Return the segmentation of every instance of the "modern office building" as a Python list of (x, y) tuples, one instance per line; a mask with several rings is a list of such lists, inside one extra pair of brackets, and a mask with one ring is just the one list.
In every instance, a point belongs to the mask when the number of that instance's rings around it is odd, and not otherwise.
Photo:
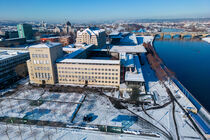
[(26, 40), (31, 40), (33, 38), (33, 34), (32, 25), (28, 24), (18, 24), (17, 27), (19, 38), (26, 38)]
[(104, 29), (94, 28), (88, 28), (82, 31), (78, 31), (77, 33), (76, 44), (82, 44), (84, 43), (89, 44), (93, 44), (100, 47), (104, 46), (106, 43), (106, 34)]
[(63, 44), (57, 43), (47, 43), (43, 44), (40, 44), (29, 47), (30, 56), (30, 60), (27, 61), (27, 64), (29, 73), (30, 81), (31, 83), (44, 84), (55, 84), (57, 81), (57, 72), (55, 63), (57, 59), (63, 56), (62, 45)]
[(20, 64), (27, 63), (25, 62), (29, 59), (29, 55), (28, 51), (24, 51), (10, 50), (0, 50), (0, 84), (1, 86), (9, 80), (14, 79), (16, 78), (17, 74), (16, 67)]

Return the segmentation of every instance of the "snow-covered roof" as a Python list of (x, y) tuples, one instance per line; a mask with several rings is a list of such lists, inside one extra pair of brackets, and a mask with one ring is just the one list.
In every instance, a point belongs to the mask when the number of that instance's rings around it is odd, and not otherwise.
[(144, 79), (142, 75), (141, 74), (133, 73), (128, 71), (127, 73), (126, 71), (125, 77), (125, 81), (129, 81), (138, 82), (144, 82)]
[(72, 51), (73, 52), (79, 50), (81, 48), (73, 48), (67, 47), (63, 47), (63, 51)]
[(134, 53), (146, 53), (147, 52), (143, 45), (114, 45), (110, 50), (110, 52), (118, 52), (121, 53), (119, 52)]
[(48, 48), (55, 47), (61, 45), (61, 43), (49, 42), (47, 43), (43, 43), (35, 45), (30, 46), (30, 48)]
[(8, 59), (8, 58), (12, 57), (26, 53), (28, 53), (28, 51), (24, 51), (10, 50), (0, 50), (0, 60)]
[(94, 35), (98, 36), (99, 34), (100, 33), (106, 31), (104, 29), (100, 29), (96, 28), (92, 29), (93, 28), (88, 28), (82, 31), (78, 31), (77, 33), (78, 35), (82, 35), (82, 34), (87, 32), (89, 35)]
[(202, 38), (202, 40), (207, 42), (210, 43), (210, 37), (205, 37), (207, 38)]
[[(90, 45), (86, 45), (85, 48), (65, 48), (68, 50), (66, 51), (71, 50), (76, 50), (71, 53), (64, 56), (64, 57), (57, 60), (55, 61), (58, 62), (69, 62), (71, 58), (72, 59), (75, 59), (78, 55), (87, 50), (93, 47), (95, 45), (91, 44)], [(64, 47), (63, 49), (65, 49)], [(86, 60), (85, 58), (84, 60)]]
[(128, 32), (129, 33), (124, 32), (122, 33), (126, 35), (124, 37), (120, 39), (120, 45), (137, 45), (138, 44), (137, 39), (135, 34), (131, 34)]
[(125, 73), (125, 81), (129, 81), (144, 82), (145, 81), (143, 75), (140, 63), (139, 58), (136, 54), (134, 57), (134, 63), (136, 71), (132, 72), (128, 71)]
[[(134, 67), (134, 59), (133, 54), (128, 54), (120, 53), (121, 59), (122, 64), (126, 67)], [(122, 58), (122, 55), (126, 55), (124, 56)]]
[(148, 43), (153, 41), (154, 37), (152, 36), (137, 36), (136, 38), (138, 42), (138, 44)]
[(86, 63), (91, 64), (117, 64), (115, 65), (120, 64), (120, 60), (102, 60), (98, 59), (100, 60), (92, 59), (64, 59), (57, 62), (60, 63), (84, 63), (88, 64)]
[(110, 33), (109, 36), (116, 36), (120, 34), (120, 32), (116, 31), (114, 31)]

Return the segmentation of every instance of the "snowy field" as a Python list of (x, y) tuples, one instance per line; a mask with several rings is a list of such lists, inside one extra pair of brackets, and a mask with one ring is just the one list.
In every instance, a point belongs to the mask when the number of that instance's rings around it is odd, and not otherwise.
[[(76, 93), (66, 93), (50, 92), (41, 88), (31, 89), (26, 86), (17, 91), (9, 97), (3, 97), (3, 99), (0, 103), (0, 117), (15, 117), (24, 119), (35, 120), (47, 121), (60, 122), (68, 124), (81, 125), (99, 125), (116, 126), (121, 127), (124, 129), (132, 129), (139, 130), (141, 127), (135, 125), (136, 121), (137, 121), (136, 117), (126, 110), (122, 109), (116, 109), (107, 97), (99, 95), (95, 93), (82, 94)], [(87, 115), (92, 116), (92, 120), (86, 122), (83, 117)], [(76, 116), (73, 122), (72, 119), (76, 112)], [(82, 106), (79, 108), (80, 104)]]
[[(83, 103), (74, 121), (74, 123), (83, 124), (87, 124), (85, 123), (97, 125), (102, 125), (117, 126), (128, 129), (129, 128), (139, 130), (139, 127), (136, 126), (135, 123), (137, 120), (132, 120), (133, 116), (133, 115), (126, 110), (122, 109), (121, 110), (119, 109), (114, 108), (111, 102), (105, 97), (99, 95), (92, 94), (88, 95), (87, 95), (86, 99)], [(92, 120), (89, 122), (87, 122), (83, 121), (83, 116), (90, 114), (93, 116), (93, 120)], [(125, 125), (124, 123), (126, 122), (130, 124)]]
[(47, 127), (28, 125), (13, 125), (1, 123), (0, 138), (0, 140), (27, 140), (134, 140), (139, 139), (156, 140), (160, 140), (160, 138), (152, 137), (148, 137), (136, 135), (120, 134), (109, 133), (99, 132), (88, 130), (87, 130), (64, 128)]
[[(55, 93), (42, 90), (44, 89), (38, 88), (40, 89), (25, 89), (18, 91), (12, 95), (8, 97), (5, 97), (0, 103), (0, 109), (1, 107), (0, 116), (3, 117), (15, 117), (33, 120), (54, 121), (56, 122), (71, 123), (74, 112), (76, 112), (78, 108), (78, 107), (85, 96), (84, 94), (70, 93)], [(37, 105), (38, 101), (40, 104)]]

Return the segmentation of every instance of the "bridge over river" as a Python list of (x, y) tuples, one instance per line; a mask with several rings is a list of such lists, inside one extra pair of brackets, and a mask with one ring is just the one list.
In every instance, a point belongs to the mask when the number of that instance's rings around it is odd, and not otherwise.
[(206, 37), (210, 37), (210, 33), (204, 32), (154, 32), (148, 33), (150, 32), (146, 32), (144, 33), (135, 33), (136, 35), (149, 36), (153, 36), (158, 39), (176, 39), (174, 38), (181, 39), (189, 38), (192, 39), (201, 39)]

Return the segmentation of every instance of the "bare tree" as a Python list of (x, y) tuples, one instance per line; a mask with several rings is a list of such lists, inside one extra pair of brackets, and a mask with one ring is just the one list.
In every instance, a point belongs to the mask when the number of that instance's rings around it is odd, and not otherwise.
[(34, 137), (34, 140), (36, 140), (37, 135), (41, 132), (36, 129), (32, 129), (34, 130), (29, 134), (33, 137)]
[(28, 74), (27, 66), (26, 63), (22, 63), (24, 64), (20, 64), (15, 67), (15, 70), (16, 74), (22, 78), (25, 78)]
[(20, 124), (18, 124), (18, 130), (16, 132), (16, 136), (20, 137), (22, 139), (20, 140), (24, 140), (23, 139), (22, 133), (24, 130), (20, 128)]
[(0, 103), (1, 112), (2, 116), (4, 114), (3, 107), (5, 106)]
[(55, 135), (51, 132), (47, 131), (46, 134), (45, 132), (42, 138), (42, 139), (46, 139), (47, 138), (49, 140), (51, 140), (53, 135)]
[(0, 135), (4, 135), (2, 136), (6, 135), (8, 139), (9, 140), (10, 140), (9, 134), (12, 132), (13, 132), (13, 128), (12, 127), (8, 127), (6, 122), (6, 127), (1, 128), (2, 132), (1, 130)]

